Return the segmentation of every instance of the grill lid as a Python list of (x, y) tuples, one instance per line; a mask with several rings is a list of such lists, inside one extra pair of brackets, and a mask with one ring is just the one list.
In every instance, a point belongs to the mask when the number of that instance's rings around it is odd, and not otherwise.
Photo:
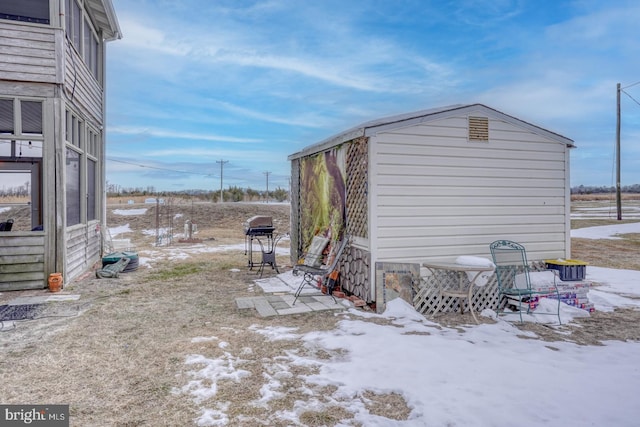
[(273, 226), (272, 217), (270, 216), (254, 216), (246, 220), (245, 224), (245, 228), (252, 228), (271, 227)]

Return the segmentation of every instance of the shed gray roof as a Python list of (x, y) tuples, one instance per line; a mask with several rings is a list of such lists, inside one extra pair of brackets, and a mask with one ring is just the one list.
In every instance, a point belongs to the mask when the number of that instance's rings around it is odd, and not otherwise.
[(378, 132), (417, 124), (447, 117), (456, 114), (482, 111), (488, 116), (498, 118), (525, 128), (571, 147), (574, 147), (574, 141), (561, 135), (534, 125), (481, 104), (459, 104), (424, 110), (392, 116), (382, 118), (366, 122), (314, 144), (306, 147), (300, 151), (290, 155), (287, 159), (291, 160), (321, 152), (359, 137), (372, 135)]

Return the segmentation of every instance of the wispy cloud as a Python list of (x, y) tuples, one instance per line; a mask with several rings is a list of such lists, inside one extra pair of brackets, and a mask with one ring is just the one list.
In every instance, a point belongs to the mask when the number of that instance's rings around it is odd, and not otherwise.
[(183, 132), (178, 132), (170, 130), (157, 128), (141, 127), (110, 126), (106, 130), (113, 134), (135, 135), (138, 136), (177, 139), (182, 139), (204, 141), (224, 142), (235, 143), (256, 143), (261, 142), (261, 139), (238, 137), (207, 134), (202, 134)]
[(326, 122), (324, 118), (312, 112), (296, 117), (283, 116), (271, 114), (239, 106), (228, 102), (211, 100), (211, 104), (218, 106), (226, 112), (267, 122), (289, 125), (290, 126), (299, 126), (315, 128), (320, 128), (326, 126)]
[[(327, 32), (315, 36), (315, 50), (310, 51), (297, 43), (292, 43), (282, 34), (283, 39), (262, 39), (257, 36), (249, 37), (245, 36), (258, 30), (249, 23), (243, 25), (237, 24), (225, 31), (209, 28), (205, 31), (199, 31), (183, 21), (163, 28), (153, 26), (155, 22), (145, 23), (127, 17), (121, 23), (124, 33), (130, 33), (130, 39), (125, 38), (116, 49), (126, 51), (135, 56), (145, 56), (150, 53), (157, 55), (166, 55), (165, 61), (168, 66), (173, 62), (173, 68), (180, 68), (185, 62), (194, 61), (205, 67), (231, 66), (279, 71), (341, 87), (375, 93), (416, 91), (427, 78), (432, 81), (446, 82), (452, 73), (445, 63), (440, 63), (419, 53), (398, 45), (390, 40), (379, 38), (372, 34), (352, 34), (352, 37), (363, 37), (356, 41), (352, 39), (336, 40), (336, 36)], [(151, 73), (166, 73), (166, 69), (157, 65), (163, 59), (156, 56), (148, 65)], [(135, 64), (145, 68), (145, 61)], [(422, 71), (422, 75), (415, 76), (415, 70)], [(324, 36), (328, 42), (321, 41)]]

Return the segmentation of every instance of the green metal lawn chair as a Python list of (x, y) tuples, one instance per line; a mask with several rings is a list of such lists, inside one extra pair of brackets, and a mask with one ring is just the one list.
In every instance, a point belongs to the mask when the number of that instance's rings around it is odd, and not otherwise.
[[(523, 312), (530, 315), (539, 303), (541, 296), (557, 300), (556, 312), (539, 312), (535, 314), (549, 314), (557, 316), (559, 324), (561, 324), (560, 313), (560, 298), (556, 280), (556, 270), (546, 270), (542, 272), (532, 272), (528, 262), (525, 248), (520, 244), (507, 240), (498, 240), (490, 244), (490, 249), (496, 269), (496, 274), (498, 286), (498, 304), (497, 313), (504, 312), (504, 306), (510, 306), (519, 312), (520, 322), (523, 322)], [(539, 273), (546, 275), (542, 278)]]

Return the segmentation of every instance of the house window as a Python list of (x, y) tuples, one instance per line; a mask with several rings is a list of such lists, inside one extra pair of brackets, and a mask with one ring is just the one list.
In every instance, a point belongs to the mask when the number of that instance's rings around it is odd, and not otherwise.
[(42, 158), (43, 154), (43, 101), (27, 100), (5, 99), (0, 99), (0, 135), (6, 136), (0, 140), (0, 156), (16, 159), (25, 158)]
[(92, 29), (88, 19), (85, 18), (84, 22), (83, 55), (85, 63), (93, 75), (97, 78), (98, 76), (98, 49), (99, 45), (98, 40)]
[(0, 184), (0, 222), (10, 219), (14, 220), (12, 231), (42, 230), (42, 162), (44, 143), (43, 120), (43, 101), (30, 99), (0, 98)]
[(97, 191), (97, 161), (88, 158), (87, 163), (87, 220), (89, 221), (97, 219), (96, 210), (97, 212), (97, 200), (96, 195)]
[(42, 119), (42, 102), (22, 100), (20, 103), (21, 105), (21, 113), (22, 135), (42, 135), (43, 132), (42, 127), (43, 126)]
[(82, 139), (83, 123), (77, 116), (68, 110), (67, 109), (66, 115), (65, 138), (67, 142), (79, 148), (81, 148)]
[(487, 117), (478, 117), (468, 116), (468, 137), (469, 141), (488, 142), (489, 140), (489, 122)]
[(80, 6), (77, 0), (66, 0), (66, 13), (65, 18), (67, 37), (78, 51), (80, 50), (80, 43), (81, 39), (80, 34), (81, 33), (82, 13)]
[(50, 25), (49, 0), (3, 0), (0, 4), (0, 19), (4, 19)]
[(100, 153), (100, 134), (89, 127), (87, 134), (86, 145), (85, 149), (87, 157), (87, 219), (88, 221), (97, 219), (97, 212), (99, 208), (99, 202), (96, 196), (99, 192), (98, 162)]
[(0, 134), (14, 134), (14, 103), (13, 99), (0, 99)]
[(86, 12), (84, 13), (80, 3), (76, 0), (66, 0), (66, 13), (65, 20), (67, 37), (80, 55), (93, 76), (97, 79), (99, 67), (99, 39)]
[(66, 153), (66, 159), (65, 163), (66, 167), (66, 181), (65, 185), (66, 195), (66, 226), (72, 226), (81, 223), (81, 169), (80, 165), (81, 155), (73, 149), (67, 146)]
[(102, 150), (101, 134), (93, 123), (81, 120), (73, 111), (67, 110), (65, 114), (66, 165), (66, 180), (65, 185), (67, 197), (67, 220), (66, 225), (70, 226), (98, 219), (101, 205), (100, 194), (101, 185), (100, 165)]

